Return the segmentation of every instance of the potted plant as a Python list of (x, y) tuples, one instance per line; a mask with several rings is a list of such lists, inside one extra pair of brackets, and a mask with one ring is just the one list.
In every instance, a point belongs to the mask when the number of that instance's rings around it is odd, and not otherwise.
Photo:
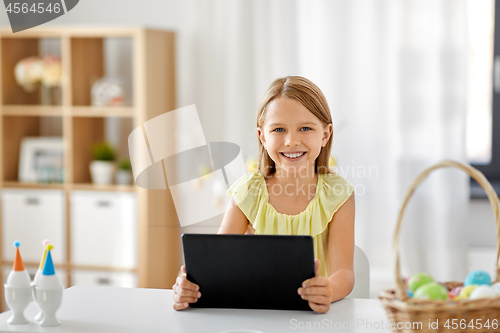
[(116, 184), (125, 185), (129, 185), (131, 181), (132, 176), (131, 175), (131, 163), (129, 159), (122, 159), (119, 164), (118, 169), (115, 174), (115, 178)]
[(106, 185), (112, 183), (112, 179), (115, 168), (114, 159), (115, 161), (115, 151), (113, 147), (107, 142), (102, 142), (94, 145), (93, 149), (93, 153), (94, 159), (90, 164), (90, 170), (93, 183), (96, 184)]

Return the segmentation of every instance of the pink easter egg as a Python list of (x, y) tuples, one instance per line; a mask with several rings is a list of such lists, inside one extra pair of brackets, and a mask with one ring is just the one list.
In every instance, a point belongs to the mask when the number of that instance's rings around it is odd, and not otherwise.
[(463, 287), (457, 287), (453, 289), (449, 292), (449, 295), (453, 295), (453, 297), (458, 296), (460, 292)]

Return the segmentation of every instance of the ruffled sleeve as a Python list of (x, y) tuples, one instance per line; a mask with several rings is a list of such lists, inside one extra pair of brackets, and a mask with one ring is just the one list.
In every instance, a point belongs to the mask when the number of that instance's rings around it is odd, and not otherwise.
[(312, 212), (312, 217), (309, 221), (311, 222), (311, 227), (310, 235), (313, 237), (322, 233), (328, 226), (334, 215), (338, 210), (349, 198), (352, 194), (354, 190), (353, 184), (346, 179), (335, 173), (329, 174), (322, 174), (322, 180), (321, 187), (317, 193), (317, 200), (311, 208)]
[(234, 182), (227, 191), (228, 196), (232, 198), (239, 207), (252, 225), (253, 225), (259, 213), (264, 208), (266, 195), (264, 192), (265, 188), (264, 179), (259, 173), (250, 173), (243, 176)]

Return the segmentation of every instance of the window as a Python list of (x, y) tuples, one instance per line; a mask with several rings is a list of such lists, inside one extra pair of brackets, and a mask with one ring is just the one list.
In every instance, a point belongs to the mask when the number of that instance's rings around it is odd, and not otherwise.
[[(467, 155), (471, 164), (483, 173), (494, 186), (500, 194), (500, 0), (479, 1), (469, 0), (467, 4), (468, 37), (469, 43), (468, 65), (467, 128)], [(475, 181), (471, 179), (471, 197), (485, 197), (484, 192)]]

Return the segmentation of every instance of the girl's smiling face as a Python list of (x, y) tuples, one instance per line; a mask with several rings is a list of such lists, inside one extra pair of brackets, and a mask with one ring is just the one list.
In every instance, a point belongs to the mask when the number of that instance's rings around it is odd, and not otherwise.
[(277, 171), (280, 167), (285, 172), (294, 174), (306, 169), (308, 174), (310, 170), (314, 174), (315, 162), (320, 153), (322, 147), (326, 145), (333, 131), (332, 124), (324, 124), (304, 106), (295, 100), (286, 98), (278, 98), (269, 103), (267, 110), (263, 127), (257, 128), (258, 135), (263, 145), (267, 147), (267, 152), (276, 165)]

